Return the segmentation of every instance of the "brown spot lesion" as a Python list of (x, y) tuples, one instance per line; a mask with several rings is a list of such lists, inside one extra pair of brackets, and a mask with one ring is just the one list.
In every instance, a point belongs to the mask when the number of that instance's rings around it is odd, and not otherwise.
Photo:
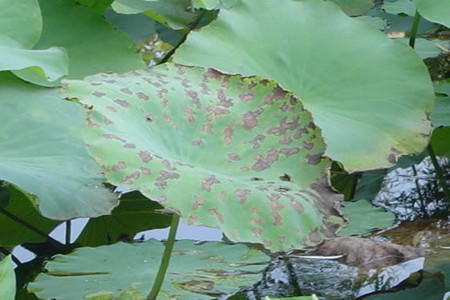
[(223, 224), (224, 223), (224, 219), (222, 215), (222, 214), (219, 213), (217, 209), (209, 209), (208, 212), (208, 214), (215, 216), (219, 222), (219, 223)]
[(117, 163), (118, 164), (113, 165), (111, 169), (112, 171), (116, 171), (126, 169), (127, 165), (124, 161), (121, 161)]
[(106, 106), (106, 107), (109, 111), (116, 112), (117, 112), (117, 109), (115, 107), (111, 106)]
[(241, 158), (239, 154), (235, 153), (228, 153), (227, 156), (228, 159), (232, 161), (237, 161), (241, 160)]
[(204, 179), (204, 181), (202, 183), (202, 189), (206, 191), (210, 192), (211, 190), (212, 185), (220, 183), (222, 183), (218, 180), (217, 180), (215, 175), (212, 175)]
[(234, 129), (231, 127), (229, 126), (225, 128), (223, 134), (224, 138), (224, 142), (227, 146), (228, 145), (232, 143), (233, 133), (234, 135)]
[(139, 93), (136, 93), (137, 98), (142, 99), (140, 100), (145, 100), (145, 101), (149, 100), (149, 97), (145, 94), (141, 92), (137, 92)]
[(206, 201), (198, 195), (195, 195), (194, 198), (195, 200), (192, 206), (193, 211), (198, 210), (198, 208), (206, 203)]
[(116, 135), (112, 134), (103, 134), (103, 137), (107, 139), (117, 140), (124, 143), (127, 141), (121, 138)]
[(120, 91), (125, 94), (132, 95), (133, 94), (132, 91), (127, 88), (121, 88)]
[(141, 167), (140, 166), (140, 170), (143, 175), (151, 175), (151, 170), (147, 168)]
[(270, 214), (274, 220), (273, 225), (278, 226), (279, 226), (283, 225), (282, 218), (280, 211), (283, 210), (284, 206), (283, 205), (280, 201), (280, 195), (275, 194), (271, 194), (267, 197), (270, 199), (270, 206), (271, 212)]
[(266, 157), (259, 155), (255, 156), (256, 163), (252, 166), (252, 170), (257, 171), (262, 171), (266, 169), (271, 167), (273, 163), (275, 163), (279, 158), (279, 154), (278, 150), (274, 149), (270, 149)]
[(239, 199), (239, 203), (242, 204), (246, 203), (248, 201), (248, 197), (251, 193), (251, 191), (247, 189), (238, 189), (234, 191), (234, 195), (236, 195)]
[(164, 97), (168, 94), (168, 90), (164, 88), (165, 89), (158, 90), (157, 95), (159, 98), (163, 98)]
[(119, 99), (114, 99), (116, 100), (112, 100), (116, 103), (125, 108), (132, 106), (125, 100)]
[(264, 110), (262, 108), (256, 109), (258, 110), (248, 112), (242, 115), (242, 127), (246, 130), (250, 131), (257, 127), (259, 123), (258, 122), (258, 117), (262, 114)]
[(122, 184), (131, 184), (132, 182), (140, 177), (140, 172), (138, 171), (136, 171), (130, 174), (131, 175), (126, 176), (124, 180), (121, 181)]
[(138, 154), (138, 155), (143, 162), (146, 163), (152, 160), (153, 158), (152, 154), (148, 151), (140, 151)]
[(259, 237), (261, 236), (263, 231), (261, 230), (263, 229), (257, 228), (253, 228), (252, 230), (252, 234), (253, 233), (255, 237)]
[(321, 153), (317, 154), (309, 154), (305, 155), (305, 157), (307, 160), (308, 164), (315, 165), (319, 164), (322, 160), (323, 157)]
[(184, 112), (187, 119), (190, 125), (194, 125), (195, 123), (195, 111), (189, 107), (185, 106), (183, 108), (183, 112)]
[(167, 181), (170, 180), (178, 179), (180, 176), (178, 173), (170, 172), (163, 170), (159, 172), (160, 174), (160, 175), (156, 180), (154, 184), (154, 185), (160, 189), (163, 189), (167, 187)]
[(280, 153), (286, 156), (287, 157), (297, 154), (300, 151), (299, 148), (293, 147), (295, 148), (284, 148), (280, 150), (279, 149), (279, 154)]
[(127, 148), (136, 148), (136, 145), (132, 143), (127, 143), (122, 147)]
[(106, 95), (105, 93), (97, 91), (96, 91), (92, 93), (92, 95), (98, 97), (102, 97)]
[(209, 106), (211, 107), (207, 107), (206, 110), (207, 113), (206, 117), (208, 121), (215, 121), (224, 115), (230, 114), (230, 112), (229, 110), (217, 107), (215, 107)]
[(202, 125), (201, 130), (203, 132), (209, 135), (212, 135), (213, 134), (212, 127), (213, 129), (213, 125), (209, 123), (207, 124)]
[(200, 98), (199, 100), (198, 94), (197, 92), (189, 90), (186, 90), (186, 95), (191, 99), (191, 103), (194, 104), (197, 109), (200, 109), (201, 107)]
[(267, 137), (263, 136), (265, 135), (259, 134), (252, 139), (248, 141), (243, 142), (254, 145), (252, 147), (253, 149), (257, 149), (260, 148), (261, 144), (261, 142)]

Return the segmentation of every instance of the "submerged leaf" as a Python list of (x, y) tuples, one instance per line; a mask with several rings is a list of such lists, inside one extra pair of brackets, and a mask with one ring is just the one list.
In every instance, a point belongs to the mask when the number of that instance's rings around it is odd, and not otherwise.
[[(45, 265), (48, 272), (40, 274), (33, 283), (29, 284), (29, 292), (35, 292), (41, 299), (85, 299), (90, 297), (103, 295), (111, 299), (119, 296), (133, 295), (133, 299), (144, 299), (154, 281), (164, 248), (162, 242), (151, 240), (143, 243), (133, 244), (119, 243), (109, 246), (103, 246), (95, 248), (86, 247), (80, 248), (68, 255), (59, 255)], [(231, 293), (242, 287), (248, 287), (261, 278), (262, 269), (269, 258), (261, 252), (249, 249), (246, 245), (228, 245), (216, 243), (205, 243), (197, 246), (191, 241), (178, 241), (174, 246), (169, 267), (158, 298), (165, 299), (182, 299), (191, 300), (207, 299)]]
[(286, 250), (315, 244), (333, 235), (343, 222), (335, 208), (340, 204), (333, 199), (337, 196), (324, 186), (329, 160), (322, 158), (325, 146), (319, 131), (312, 122), (311, 116), (293, 96), (279, 88), (274, 82), (261, 79), (225, 75), (212, 70), (165, 64), (148, 70), (132, 72), (124, 75), (104, 74), (89, 77), (84, 81), (69, 81), (66, 96), (79, 98), (82, 103), (93, 107), (84, 136), (89, 146), (88, 151), (103, 167), (107, 179), (113, 184), (128, 189), (138, 189), (146, 196), (180, 212), (186, 224), (219, 227), (231, 240), (262, 243), (271, 250)]
[(333, 159), (341, 162), (348, 171), (364, 170), (392, 166), (401, 155), (420, 152), (427, 144), (431, 127), (427, 115), (432, 109), (433, 91), (428, 73), (423, 63), (409, 47), (386, 37), (383, 33), (371, 26), (350, 18), (334, 5), (326, 1), (314, 0), (295, 1), (285, 0), (240, 0), (229, 10), (221, 9), (216, 21), (190, 34), (185, 42), (175, 54), (174, 61), (181, 64), (211, 67), (223, 72), (247, 76), (257, 75), (274, 80), (301, 100), (306, 109), (311, 112), (315, 124), (320, 128), (327, 146), (325, 154)]

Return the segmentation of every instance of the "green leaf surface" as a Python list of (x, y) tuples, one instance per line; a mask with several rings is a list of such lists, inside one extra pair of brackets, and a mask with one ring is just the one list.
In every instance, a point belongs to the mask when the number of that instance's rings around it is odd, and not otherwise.
[(374, 2), (371, 0), (330, 0), (340, 6), (341, 8), (347, 15), (352, 16), (358, 16), (363, 14), (370, 10), (374, 5)]
[[(32, 204), (38, 202), (32, 196), (12, 185), (10, 185), (4, 189), (8, 192), (8, 204), (4, 206), (2, 204), (1, 208), (23, 221), (44, 233), (44, 234), (48, 234), (61, 223), (59, 222), (42, 217)], [(0, 211), (0, 247), (11, 249), (16, 246), (26, 242), (31, 243), (45, 242), (46, 238), (36, 233), (28, 228), (17, 222), (12, 220)]]
[(450, 28), (450, 1), (446, 0), (415, 0), (415, 3), (420, 14), (426, 19), (433, 22), (441, 24)]
[(81, 106), (73, 103), (63, 101), (56, 94), (57, 90), (51, 90), (30, 85), (23, 82), (3, 71), (0, 75), (0, 101), (2, 108), (0, 115), (3, 125), (0, 129), (0, 179), (13, 183), (31, 194), (38, 196), (39, 200), (35, 204), (44, 216), (54, 219), (67, 219), (77, 217), (93, 217), (109, 213), (117, 204), (117, 197), (101, 186), (104, 179), (99, 176), (100, 171), (93, 160), (89, 157), (81, 140), (80, 131), (83, 120), (83, 114)]
[(349, 218), (349, 223), (346, 228), (339, 232), (338, 236), (342, 236), (361, 235), (369, 233), (376, 229), (383, 229), (393, 225), (395, 220), (395, 216), (393, 213), (387, 212), (383, 209), (378, 207), (373, 206), (370, 201), (364, 200), (360, 200), (355, 202), (351, 202), (345, 205), (342, 210)]
[(75, 79), (80, 79), (88, 75), (95, 74), (101, 72), (125, 72), (144, 67), (145, 65), (139, 55), (135, 53), (132, 47), (132, 41), (123, 33), (113, 29), (111, 25), (93, 9), (74, 5), (71, 1), (66, 1), (40, 0), (44, 24), (42, 35), (36, 47), (41, 49), (53, 46), (64, 47), (67, 51), (70, 63), (68, 78)]
[(416, 8), (414, 2), (414, 0), (388, 0), (390, 1), (385, 1), (382, 7), (385, 12), (392, 14), (403, 14), (411, 16), (415, 15)]
[(16, 283), (12, 260), (10, 255), (4, 258), (4, 259), (0, 261), (0, 299), (5, 300), (14, 300), (16, 291)]
[(68, 73), (68, 61), (66, 52), (62, 49), (54, 47), (48, 49), (38, 50), (31, 50), (40, 37), (42, 28), (42, 20), (39, 5), (36, 0), (20, 0), (16, 1), (6, 0), (0, 0), (0, 53), (2, 53), (2, 58), (0, 61), (0, 71), (10, 70), (17, 71), (16, 75), (28, 81), (33, 81), (26, 78), (27, 74), (31, 74), (35, 81), (47, 85)]
[(435, 82), (435, 92), (441, 95), (440, 97), (436, 97), (436, 103), (431, 115), (432, 122), (435, 127), (444, 126), (450, 126), (450, 80), (439, 81)]
[(83, 246), (97, 246), (115, 243), (120, 239), (131, 239), (139, 232), (159, 228), (164, 228), (170, 226), (171, 220), (171, 216), (159, 214), (154, 210), (164, 208), (160, 205), (147, 199), (138, 192), (124, 193), (120, 198), (120, 204), (113, 211), (110, 215), (90, 219), (86, 226), (79, 237), (76, 242)]
[(197, 15), (189, 10), (192, 4), (191, 0), (154, 0), (150, 1), (142, 0), (115, 0), (112, 5), (112, 7), (116, 12), (126, 14), (131, 14), (144, 13), (148, 16), (165, 25), (174, 29), (184, 29), (189, 28), (188, 25), (196, 19)]
[(224, 75), (215, 71), (168, 64), (163, 64), (149, 70), (137, 71), (123, 75), (105, 74), (89, 77), (84, 81), (69, 81), (65, 96), (78, 98), (82, 103), (93, 107), (84, 136), (90, 153), (102, 166), (107, 179), (113, 184), (128, 189), (138, 189), (147, 197), (180, 212), (183, 219), (188, 225), (203, 225), (220, 228), (231, 240), (262, 243), (271, 250), (285, 250), (318, 243), (338, 229), (342, 221), (334, 207), (339, 205), (335, 194), (325, 187), (326, 176), (325, 172), (330, 160), (322, 158), (325, 146), (319, 131), (312, 122), (311, 116), (292, 95), (282, 90), (273, 82), (261, 79)]
[[(58, 255), (51, 261), (46, 264), (47, 273), (42, 273), (28, 286), (29, 292), (35, 292), (37, 296), (44, 299), (77, 300), (103, 295), (107, 300), (117, 296), (121, 299), (144, 299), (148, 292), (155, 278), (164, 248), (163, 243), (153, 240), (142, 243), (134, 244), (119, 243), (109, 246), (103, 246), (95, 248), (86, 247), (80, 248), (68, 255)], [(175, 244), (168, 270), (158, 298), (163, 299), (176, 299), (191, 300), (207, 299), (234, 292), (240, 288), (248, 287), (261, 278), (261, 273), (264, 266), (257, 263), (268, 262), (270, 258), (261, 252), (254, 250), (250, 250), (246, 245), (228, 245), (216, 243), (204, 243), (196, 246), (193, 241), (180, 241)], [(125, 298), (126, 294), (133, 298)]]
[(386, 29), (388, 25), (387, 20), (383, 19), (383, 18), (365, 15), (354, 18), (357, 20), (365, 22), (373, 26), (379, 30), (384, 30)]
[(327, 145), (326, 155), (342, 163), (347, 170), (356, 171), (390, 166), (402, 155), (421, 151), (427, 143), (431, 127), (427, 115), (432, 109), (433, 91), (428, 73), (423, 63), (410, 47), (389, 39), (374, 27), (348, 17), (334, 5), (324, 1), (308, 0), (297, 2), (286, 0), (240, 0), (231, 10), (221, 10), (216, 21), (189, 35), (187, 40), (176, 52), (174, 61), (181, 64), (211, 67), (223, 72), (247, 76), (256, 75), (275, 80), (284, 88), (293, 92), (313, 116), (315, 124), (322, 129), (322, 134)]

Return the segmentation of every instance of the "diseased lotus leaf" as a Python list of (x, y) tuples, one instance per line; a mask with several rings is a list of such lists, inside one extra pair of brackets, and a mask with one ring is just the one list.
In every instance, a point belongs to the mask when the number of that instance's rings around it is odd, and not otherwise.
[(219, 227), (231, 240), (261, 243), (271, 250), (286, 250), (315, 244), (332, 235), (344, 223), (335, 207), (340, 203), (326, 185), (326, 170), (330, 161), (322, 157), (325, 147), (320, 132), (314, 125), (310, 115), (293, 95), (284, 91), (273, 82), (258, 77), (246, 78), (221, 74), (217, 71), (166, 64), (149, 70), (137, 71), (123, 75), (101, 74), (89, 77), (82, 81), (66, 81), (65, 97), (78, 98), (84, 104), (92, 106), (84, 136), (90, 154), (103, 166), (106, 177), (113, 184), (128, 189), (138, 189), (146, 196), (181, 213), (182, 218), (187, 224)]
[(247, 76), (257, 75), (274, 80), (301, 100), (305, 108), (310, 111), (327, 145), (326, 156), (342, 163), (347, 171), (361, 171), (392, 166), (401, 155), (421, 152), (428, 142), (431, 128), (428, 116), (433, 104), (433, 90), (429, 75), (422, 61), (408, 46), (392, 40), (374, 27), (348, 17), (335, 5), (329, 1), (315, 0), (292, 1), (288, 0), (239, 0), (229, 9), (222, 9), (216, 20), (196, 31), (192, 31), (174, 55), (174, 62), (186, 65), (213, 68), (222, 72)]

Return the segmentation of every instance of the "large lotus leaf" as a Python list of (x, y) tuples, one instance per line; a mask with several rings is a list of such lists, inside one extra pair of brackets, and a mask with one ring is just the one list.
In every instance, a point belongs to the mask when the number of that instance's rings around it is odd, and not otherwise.
[(62, 49), (54, 47), (43, 50), (31, 50), (40, 37), (42, 28), (42, 21), (40, 9), (37, 0), (0, 0), (0, 53), (2, 53), (2, 58), (0, 61), (0, 71), (9, 70), (17, 71), (19, 77), (24, 72), (31, 74), (43, 82), (54, 81), (68, 73), (68, 61), (66, 52)]
[(9, 195), (7, 205), (1, 205), (0, 218), (0, 247), (11, 249), (16, 246), (26, 242), (31, 243), (36, 243), (43, 242), (47, 239), (7, 216), (3, 211), (4, 210), (13, 215), (17, 218), (40, 231), (44, 234), (49, 234), (60, 222), (48, 219), (40, 215), (40, 214), (32, 204), (37, 202), (32, 196), (12, 185), (7, 186), (5, 189)]
[(89, 77), (84, 81), (70, 81), (66, 96), (79, 98), (81, 102), (94, 108), (89, 116), (85, 139), (89, 146), (88, 151), (103, 167), (107, 179), (113, 184), (128, 189), (139, 189), (144, 195), (180, 212), (186, 224), (219, 227), (231, 240), (262, 243), (272, 250), (286, 250), (320, 242), (326, 236), (331, 236), (342, 222), (331, 198), (336, 195), (321, 187), (329, 161), (322, 158), (325, 146), (318, 130), (312, 122), (311, 116), (291, 94), (283, 91), (274, 82), (261, 79), (224, 75), (212, 70), (164, 64), (150, 70), (134, 72), (124, 75), (105, 74)]
[(39, 0), (40, 5), (43, 17), (43, 30), (41, 38), (35, 47), (40, 49), (52, 46), (60, 46), (66, 49), (70, 61), (68, 78), (79, 79), (89, 75), (107, 71), (116, 72), (125, 72), (144, 67), (145, 65), (139, 55), (131, 48), (132, 42), (126, 35), (116, 30), (101, 16), (94, 9), (89, 9), (85, 7), (76, 6), (70, 1)]
[(5, 300), (14, 300), (16, 291), (16, 282), (14, 270), (12, 261), (11, 256), (7, 256), (2, 260), (0, 262), (0, 299)]
[(383, 209), (378, 207), (373, 206), (370, 201), (364, 200), (360, 200), (358, 201), (349, 203), (345, 205), (342, 209), (344, 213), (348, 215), (349, 219), (349, 225), (337, 235), (341, 236), (345, 236), (366, 234), (376, 229), (383, 229), (393, 225), (395, 220), (395, 216), (392, 212), (387, 212)]
[(426, 67), (411, 48), (391, 39), (373, 27), (348, 17), (332, 3), (318, 0), (306, 0), (297, 2), (288, 0), (241, 0), (230, 10), (221, 10), (216, 21), (189, 35), (187, 40), (176, 52), (174, 61), (181, 64), (211, 67), (223, 72), (241, 74), (245, 76), (256, 75), (275, 80), (300, 98), (306, 109), (311, 112), (315, 124), (320, 127), (327, 146), (326, 155), (340, 162), (350, 171), (362, 170), (391, 166), (400, 155), (421, 151), (426, 146), (431, 126), (426, 114), (432, 110), (433, 90)]
[(158, 228), (164, 228), (170, 226), (171, 220), (171, 216), (162, 214), (154, 211), (163, 207), (157, 203), (150, 201), (137, 191), (124, 194), (120, 197), (120, 205), (114, 209), (111, 215), (101, 216), (97, 218), (93, 218), (89, 220), (76, 242), (83, 246), (96, 246), (110, 244), (114, 243), (122, 239), (132, 239), (138, 233), (142, 231)]
[(430, 21), (441, 24), (450, 28), (450, 1), (446, 0), (415, 0), (415, 3), (420, 14), (425, 18)]
[(112, 5), (112, 8), (119, 13), (129, 14), (144, 13), (148, 16), (165, 25), (174, 29), (184, 29), (189, 27), (187, 26), (196, 19), (197, 15), (189, 10), (192, 4), (191, 0), (154, 0), (150, 1), (146, 0), (115, 0)]
[[(164, 248), (163, 243), (153, 240), (142, 243), (134, 244), (119, 243), (109, 246), (103, 246), (95, 248), (86, 247), (80, 248), (68, 255), (58, 255), (51, 261), (46, 264), (47, 272), (39, 275), (33, 283), (29, 284), (28, 289), (42, 299), (75, 300), (97, 296), (103, 299), (112, 299), (121, 295), (125, 299), (145, 299), (155, 278)], [(191, 241), (180, 241), (175, 244), (168, 269), (158, 299), (179, 299), (190, 300), (207, 299), (234, 292), (240, 288), (248, 287), (260, 279), (264, 262), (268, 262), (269, 258), (261, 252), (249, 249), (246, 245), (228, 245), (216, 243), (207, 243), (196, 245)], [(125, 298), (126, 294), (134, 298)]]
[(117, 197), (101, 186), (103, 179), (99, 176), (100, 170), (86, 152), (80, 136), (80, 130), (83, 118), (82, 108), (78, 104), (62, 101), (56, 94), (57, 90), (52, 90), (38, 87), (24, 83), (3, 71), (0, 75), (0, 102), (2, 107), (0, 114), (3, 125), (0, 129), (0, 179), (13, 183), (28, 192), (39, 197), (38, 205), (40, 211), (44, 216), (54, 219), (65, 219), (77, 217), (93, 217), (109, 213), (117, 204)]

